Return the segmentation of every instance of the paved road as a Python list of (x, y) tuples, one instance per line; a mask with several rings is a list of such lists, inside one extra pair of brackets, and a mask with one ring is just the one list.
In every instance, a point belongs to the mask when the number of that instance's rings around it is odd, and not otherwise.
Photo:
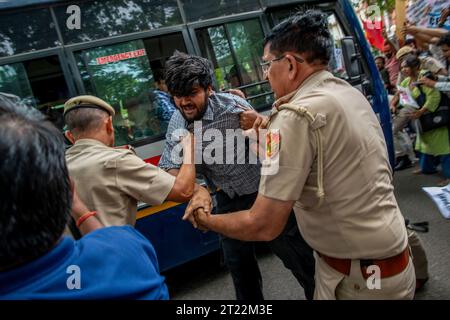
[[(445, 220), (431, 201), (420, 188), (424, 186), (435, 186), (441, 177), (433, 176), (414, 175), (411, 168), (400, 172), (396, 173), (394, 181), (397, 199), (404, 215), (414, 222), (427, 220), (430, 224), (430, 233), (418, 234), (422, 240), (428, 256), (429, 261), (430, 279), (421, 292), (416, 295), (416, 299), (450, 299), (450, 220)], [(234, 291), (230, 276), (226, 270), (220, 263), (220, 254), (217, 252), (165, 273), (172, 299), (185, 300), (197, 299), (199, 300), (234, 299)], [(284, 267), (279, 259), (263, 246), (258, 250), (258, 256), (263, 277), (265, 299), (288, 300), (305, 299), (303, 291), (293, 276)]]

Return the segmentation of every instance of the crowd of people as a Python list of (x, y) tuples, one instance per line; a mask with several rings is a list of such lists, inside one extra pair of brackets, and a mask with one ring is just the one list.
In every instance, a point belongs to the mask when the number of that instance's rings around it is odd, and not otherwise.
[[(116, 110), (107, 102), (92, 96), (80, 96), (69, 99), (64, 105), (64, 119), (67, 126), (66, 136), (74, 145), (66, 151), (57, 130), (42, 114), (21, 104), (7, 95), (0, 95), (0, 180), (2, 191), (0, 205), (0, 299), (169, 299), (168, 290), (159, 272), (157, 258), (151, 243), (134, 229), (138, 201), (156, 205), (168, 200), (189, 203), (183, 218), (200, 230), (211, 230), (219, 233), (225, 263), (231, 272), (237, 300), (263, 301), (262, 278), (254, 252), (254, 241), (266, 241), (304, 289), (307, 299), (412, 299), (420, 280), (427, 280), (426, 257), (416, 235), (408, 231), (393, 192), (392, 175), (382, 130), (370, 104), (360, 91), (330, 73), (328, 67), (333, 45), (325, 13), (309, 10), (290, 17), (274, 27), (265, 39), (261, 66), (276, 98), (270, 117), (259, 114), (239, 94), (214, 92), (211, 64), (207, 59), (177, 52), (166, 62), (164, 84), (160, 78), (161, 90), (170, 94), (176, 107), (168, 126), (165, 149), (158, 167), (144, 162), (131, 149), (115, 148), (113, 118)], [(388, 89), (394, 95), (392, 105), (401, 120), (401, 98), (398, 86), (409, 88), (413, 98), (424, 96), (416, 112), (404, 114), (405, 118), (416, 118), (440, 108), (441, 92), (448, 91), (448, 78), (436, 78), (432, 83), (422, 76), (421, 66), (425, 65), (444, 76), (449, 73), (429, 57), (424, 57), (414, 48), (397, 50), (387, 42), (384, 57), (376, 59)], [(208, 143), (196, 144), (197, 136), (211, 129), (226, 134), (229, 130), (258, 131), (268, 130), (261, 144), (268, 146), (262, 163), (238, 162), (239, 157), (250, 154), (252, 141), (245, 144), (245, 150), (231, 149), (232, 163), (197, 162), (197, 153), (207, 154)], [(417, 133), (416, 149), (420, 152), (422, 173), (433, 172), (439, 159), (446, 175), (449, 162), (448, 128), (440, 128)], [(436, 44), (450, 61), (449, 34), (443, 34)], [(74, 225), (82, 235), (78, 241), (69, 236)], [(209, 190), (195, 183), (197, 174), (205, 179)], [(181, 162), (172, 157), (181, 144)], [(82, 273), (82, 280), (77, 279), (77, 267)], [(277, 170), (264, 173), (267, 166)], [(398, 124), (400, 133), (407, 124)], [(83, 290), (68, 290), (79, 285)], [(209, 191), (215, 194), (214, 205)]]
[(449, 107), (450, 103), (450, 32), (445, 29), (422, 28), (407, 24), (402, 30), (406, 40), (400, 48), (395, 44), (399, 42), (386, 36), (384, 54), (375, 58), (376, 64), (389, 96), (391, 110), (393, 117), (393, 132), (397, 163), (394, 170), (402, 170), (410, 167), (418, 161), (418, 168), (414, 170), (414, 174), (436, 174), (440, 165), (442, 180), (437, 184), (444, 186), (450, 183)]

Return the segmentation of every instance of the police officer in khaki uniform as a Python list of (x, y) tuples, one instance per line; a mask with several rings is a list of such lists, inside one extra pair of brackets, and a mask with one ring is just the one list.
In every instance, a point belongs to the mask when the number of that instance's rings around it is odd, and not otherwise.
[(267, 158), (265, 162), (266, 174), (261, 177), (258, 198), (250, 210), (223, 215), (213, 215), (203, 212), (201, 205), (188, 207), (185, 217), (196, 222), (201, 229), (209, 229), (240, 240), (272, 240), (280, 233), (289, 216), (290, 210), (294, 209), (301, 232), (308, 244), (315, 250), (316, 264), (316, 299), (413, 299), (415, 284), (414, 269), (409, 254), (405, 224), (393, 193), (392, 177), (381, 127), (369, 103), (359, 91), (326, 71), (332, 48), (331, 36), (327, 28), (326, 16), (315, 10), (296, 15), (276, 26), (266, 40), (263, 59), (264, 71), (277, 98), (270, 121), (266, 142)]
[(204, 195), (205, 206), (209, 206), (209, 195), (207, 191), (195, 184), (195, 167), (193, 159), (193, 145), (191, 135), (184, 139), (184, 162), (177, 177), (171, 175), (157, 167), (147, 163), (138, 157), (131, 150), (113, 148), (114, 142), (114, 130), (112, 121), (115, 111), (108, 103), (96, 97), (87, 95), (72, 98), (65, 103), (64, 115), (68, 130), (65, 135), (74, 145), (65, 153), (70, 176), (75, 182), (79, 196), (90, 210), (97, 210), (99, 220), (106, 226), (130, 224), (134, 225), (136, 220), (137, 206), (137, 201), (142, 201), (152, 205), (160, 205), (166, 200), (181, 202), (187, 201), (192, 197), (195, 188), (197, 197), (201, 200)]

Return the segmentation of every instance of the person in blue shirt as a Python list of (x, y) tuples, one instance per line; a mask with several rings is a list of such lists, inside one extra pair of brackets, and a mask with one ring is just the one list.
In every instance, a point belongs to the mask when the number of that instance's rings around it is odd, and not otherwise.
[[(59, 131), (37, 110), (13, 103), (4, 95), (0, 95), (0, 190), (0, 295), (0, 299), (153, 299), (169, 299), (168, 291), (163, 278), (160, 274), (155, 250), (149, 241), (130, 226), (105, 228), (95, 216), (95, 212), (90, 212), (78, 197), (74, 186), (69, 177), (65, 161), (65, 151), (63, 138)], [(69, 219), (71, 214), (84, 237), (77, 241), (62, 235)]]
[(156, 105), (157, 109), (157, 113), (159, 120), (163, 122), (165, 127), (166, 127), (176, 109), (172, 96), (169, 94), (167, 86), (165, 83), (165, 77), (164, 70), (160, 69), (154, 71), (154, 77), (155, 85), (157, 89), (153, 90), (153, 100)]

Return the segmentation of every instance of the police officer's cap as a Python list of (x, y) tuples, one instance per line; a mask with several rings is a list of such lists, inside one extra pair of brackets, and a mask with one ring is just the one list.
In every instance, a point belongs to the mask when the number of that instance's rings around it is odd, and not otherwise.
[(413, 51), (413, 49), (409, 46), (405, 46), (401, 48), (397, 51), (396, 56), (396, 58), (399, 59), (408, 54), (412, 53)]
[(64, 105), (64, 116), (69, 112), (76, 109), (83, 108), (93, 108), (103, 110), (107, 112), (112, 116), (116, 115), (115, 114), (115, 110), (112, 106), (101, 99), (90, 95), (84, 95), (80, 96), (74, 97), (68, 100)]

